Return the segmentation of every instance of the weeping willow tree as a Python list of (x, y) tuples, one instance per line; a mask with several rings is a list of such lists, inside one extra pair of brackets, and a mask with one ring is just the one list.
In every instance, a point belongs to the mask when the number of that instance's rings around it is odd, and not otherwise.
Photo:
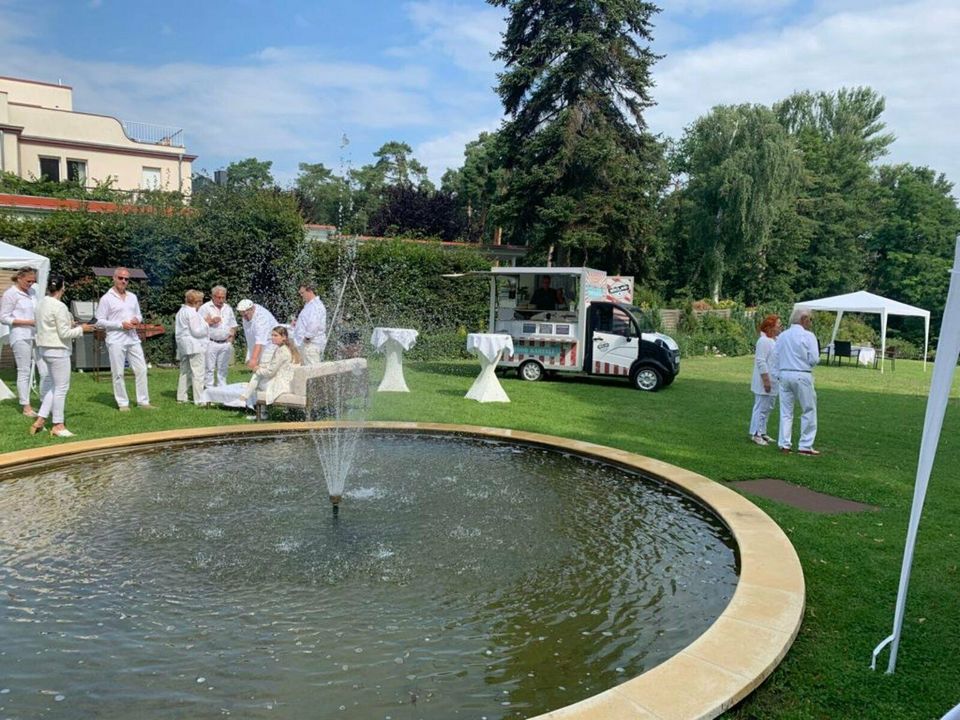
[(773, 232), (778, 222), (794, 203), (802, 169), (801, 159), (791, 138), (770, 109), (763, 105), (718, 106), (687, 128), (678, 148), (678, 170), (686, 176), (685, 194), (690, 206), (691, 255), (700, 258), (697, 270), (714, 302), (719, 299), (725, 278), (744, 269), (759, 275), (769, 271)]

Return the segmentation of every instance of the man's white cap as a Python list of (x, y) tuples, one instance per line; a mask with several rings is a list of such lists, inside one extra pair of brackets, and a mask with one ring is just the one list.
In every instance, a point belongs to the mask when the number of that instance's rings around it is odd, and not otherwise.
[(253, 307), (254, 303), (249, 299), (242, 299), (237, 305), (237, 310), (242, 313)]

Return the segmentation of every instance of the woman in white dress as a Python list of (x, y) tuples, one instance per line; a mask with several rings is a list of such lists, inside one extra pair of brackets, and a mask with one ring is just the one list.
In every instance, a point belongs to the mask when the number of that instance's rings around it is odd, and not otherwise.
[(778, 371), (775, 340), (783, 328), (778, 315), (767, 315), (759, 326), (759, 336), (756, 344), (755, 359), (751, 387), (755, 397), (749, 431), (752, 441), (758, 445), (766, 445), (775, 441), (767, 433), (767, 421), (775, 403), (778, 391), (777, 384)]
[(199, 314), (199, 309), (203, 302), (203, 293), (194, 289), (185, 291), (185, 301), (176, 315), (175, 324), (175, 336), (180, 366), (177, 394), (177, 402), (188, 403), (188, 385), (192, 387), (193, 401), (196, 405), (204, 404), (202, 400), (204, 387), (206, 349), (208, 341), (209, 326)]
[(62, 300), (65, 288), (63, 276), (51, 275), (48, 282), (48, 294), (40, 302), (35, 313), (36, 329), (36, 344), (42, 360), (47, 364), (47, 372), (42, 378), (40, 387), (41, 405), (35, 421), (29, 429), (31, 436), (44, 429), (47, 418), (52, 416), (53, 425), (49, 433), (55, 437), (71, 437), (75, 435), (64, 425), (65, 401), (71, 380), (71, 341), (86, 332), (93, 332), (93, 324), (76, 324)]
[(290, 338), (286, 327), (279, 325), (273, 328), (271, 335), (271, 342), (276, 346), (276, 350), (265, 365), (259, 365), (247, 385), (240, 399), (248, 404), (256, 399), (258, 392), (265, 392), (265, 404), (271, 404), (276, 397), (289, 391), (293, 376), (293, 367), (300, 364), (300, 356), (293, 342)]
[(14, 284), (5, 291), (0, 299), (0, 322), (10, 328), (8, 341), (15, 360), (17, 371), (17, 396), (24, 416), (37, 417), (30, 403), (30, 391), (32, 371), (34, 365), (36, 293), (32, 287), (36, 281), (36, 271), (32, 268), (20, 268), (12, 278)]

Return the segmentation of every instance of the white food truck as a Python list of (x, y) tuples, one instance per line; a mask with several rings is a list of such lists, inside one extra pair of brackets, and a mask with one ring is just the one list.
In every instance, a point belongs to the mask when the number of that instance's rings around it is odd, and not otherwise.
[(604, 271), (583, 267), (496, 267), (488, 271), (467, 273), (468, 276), (490, 276), (489, 332), (511, 335), (514, 354), (502, 357), (499, 367), (517, 368), (520, 378), (531, 381), (540, 380), (547, 373), (578, 373), (626, 378), (638, 390), (655, 391), (672, 383), (679, 371), (680, 361), (678, 344), (670, 337), (658, 332), (650, 332), (641, 309), (632, 306), (633, 277), (608, 276)]

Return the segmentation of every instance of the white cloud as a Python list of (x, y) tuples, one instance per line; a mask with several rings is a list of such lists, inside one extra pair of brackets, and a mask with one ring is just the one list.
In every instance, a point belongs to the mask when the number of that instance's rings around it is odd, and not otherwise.
[(478, 7), (471, 5), (443, 2), (439, 0), (422, 0), (404, 5), (410, 20), (424, 37), (416, 48), (394, 49), (394, 53), (408, 55), (424, 51), (437, 52), (449, 58), (460, 68), (476, 73), (493, 73), (500, 65), (490, 57), (500, 46), (505, 14), (501, 10), (485, 5)]
[(960, 34), (960, 6), (951, 0), (922, 0), (878, 8), (874, 5), (824, 14), (776, 32), (753, 33), (672, 54), (654, 68), (656, 106), (647, 115), (652, 131), (678, 138), (684, 127), (717, 104), (756, 103), (770, 104), (797, 90), (832, 91), (845, 87), (868, 85), (886, 97), (886, 127), (898, 137), (886, 161), (928, 165), (947, 174), (953, 182), (960, 182), (960, 138), (955, 131), (955, 120), (960, 114), (960, 104), (955, 77), (960, 76), (960, 55), (956, 51), (956, 39)]
[(414, 154), (428, 169), (431, 180), (439, 187), (440, 180), (447, 169), (458, 169), (464, 164), (464, 151), (467, 144), (477, 139), (481, 132), (488, 132), (495, 131), (499, 126), (500, 118), (491, 118), (488, 123), (476, 125), (466, 130), (458, 130), (421, 142), (414, 150)]
[(662, 7), (668, 7), (671, 14), (678, 14), (700, 16), (711, 14), (732, 13), (755, 15), (759, 15), (782, 11), (786, 8), (797, 4), (796, 0), (674, 0)]

